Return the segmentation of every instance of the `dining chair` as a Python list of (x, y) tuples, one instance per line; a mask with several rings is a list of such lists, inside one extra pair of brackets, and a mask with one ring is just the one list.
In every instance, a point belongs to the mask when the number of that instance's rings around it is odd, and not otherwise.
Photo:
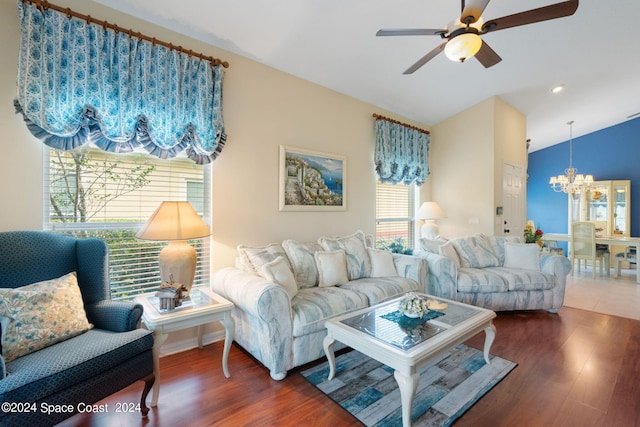
[(571, 274), (574, 275), (574, 266), (576, 259), (578, 262), (578, 271), (580, 271), (581, 261), (585, 259), (585, 266), (590, 259), (592, 266), (592, 277), (596, 279), (596, 261), (599, 261), (600, 275), (603, 275), (603, 267), (606, 268), (607, 275), (609, 275), (609, 257), (610, 253), (607, 245), (596, 245), (596, 235), (595, 224), (591, 222), (573, 222), (571, 228), (570, 245)]
[(624, 252), (617, 253), (615, 256), (616, 265), (615, 263), (614, 277), (619, 279), (620, 275), (620, 271), (622, 266), (622, 262), (628, 262), (631, 268), (636, 265), (637, 261), (637, 255), (635, 247), (627, 247)]

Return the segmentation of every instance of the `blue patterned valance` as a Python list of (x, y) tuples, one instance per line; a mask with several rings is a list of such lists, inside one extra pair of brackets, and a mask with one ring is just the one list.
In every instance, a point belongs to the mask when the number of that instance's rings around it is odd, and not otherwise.
[(428, 133), (384, 119), (376, 119), (375, 124), (376, 140), (374, 160), (377, 174), (381, 182), (394, 184), (401, 183), (408, 185), (412, 183), (422, 185), (430, 174), (428, 164), (428, 160), (430, 137)]
[(31, 133), (48, 145), (57, 149), (70, 150), (89, 142), (106, 151), (115, 152), (130, 152), (139, 147), (160, 158), (171, 158), (183, 151), (198, 164), (211, 163), (220, 152), (226, 140), (222, 115), (222, 93), (223, 71), (222, 67), (163, 46), (72, 17), (50, 9), (41, 10), (31, 4), (18, 1), (22, 35), (18, 66), (16, 110), (22, 114)]

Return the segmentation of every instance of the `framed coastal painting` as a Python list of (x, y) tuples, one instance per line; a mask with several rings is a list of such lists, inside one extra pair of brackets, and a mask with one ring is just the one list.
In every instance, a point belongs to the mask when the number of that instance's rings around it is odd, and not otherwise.
[(279, 174), (279, 207), (281, 211), (341, 211), (346, 210), (346, 187), (347, 165), (346, 157), (327, 153), (313, 151), (280, 145)]

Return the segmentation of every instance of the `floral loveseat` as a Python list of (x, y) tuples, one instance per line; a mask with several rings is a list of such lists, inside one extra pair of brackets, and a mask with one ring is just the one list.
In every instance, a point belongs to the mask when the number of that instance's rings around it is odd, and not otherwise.
[(570, 263), (567, 257), (540, 253), (540, 247), (536, 244), (520, 244), (518, 238), (506, 237), (493, 237), (477, 234), (477, 235), (437, 241), (421, 239), (416, 255), (427, 260), (429, 267), (426, 293), (497, 311), (514, 310), (529, 310), (544, 309), (554, 313), (563, 305), (565, 291), (566, 277), (570, 271)]
[(326, 335), (325, 322), (329, 318), (387, 300), (411, 291), (423, 291), (427, 273), (427, 263), (424, 259), (376, 250), (361, 231), (351, 235), (333, 238), (321, 237), (318, 242), (306, 243), (289, 240), (260, 247), (238, 246), (237, 266), (222, 269), (213, 276), (211, 289), (234, 303), (235, 341), (267, 367), (273, 379), (282, 380), (289, 370), (324, 356), (322, 343)]

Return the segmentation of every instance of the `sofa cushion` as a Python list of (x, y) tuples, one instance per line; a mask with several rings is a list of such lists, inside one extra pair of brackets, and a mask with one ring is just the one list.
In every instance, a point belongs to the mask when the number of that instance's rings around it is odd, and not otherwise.
[(289, 264), (284, 257), (280, 256), (273, 261), (265, 264), (261, 267), (261, 275), (266, 279), (275, 284), (282, 286), (288, 294), (290, 299), (297, 293), (298, 289), (296, 281), (292, 271), (291, 270)]
[(281, 244), (273, 243), (268, 245), (259, 247), (252, 247), (244, 245), (239, 245), (237, 248), (240, 264), (243, 270), (251, 273), (258, 274), (262, 265), (270, 262), (281, 256), (285, 258), (289, 264), (287, 256)]
[(457, 281), (458, 292), (475, 293), (505, 292), (509, 289), (508, 284), (502, 276), (493, 271), (493, 268), (460, 268), (458, 271), (458, 283)]
[(292, 240), (284, 240), (282, 245), (289, 259), (299, 288), (306, 288), (313, 287), (318, 285), (318, 272), (314, 256), (315, 252), (323, 249), (321, 245), (315, 242), (311, 243), (305, 243)]
[(537, 244), (507, 243), (504, 246), (504, 262), (503, 266), (507, 268), (522, 269), (540, 271), (540, 248)]
[(335, 287), (323, 288), (315, 287), (313, 288), (300, 289), (291, 302), (293, 317), (293, 336), (298, 337), (325, 329), (325, 321), (328, 319), (344, 313), (358, 309), (368, 307), (368, 302), (365, 295), (351, 290), (340, 287)]
[(376, 278), (377, 277), (387, 277), (398, 276), (398, 274), (394, 261), (392, 253), (388, 251), (379, 250), (371, 248), (368, 248), (369, 255), (371, 260), (372, 267), (370, 277)]
[(488, 237), (482, 234), (458, 238), (451, 241), (457, 252), (460, 258), (460, 266), (466, 268), (474, 268), (495, 267), (501, 265), (498, 257), (491, 246)]
[(351, 235), (342, 237), (336, 237), (332, 238), (324, 237), (319, 238), (318, 242), (324, 249), (329, 251), (344, 250), (346, 254), (348, 275), (349, 280), (353, 280), (365, 277), (369, 277), (371, 272), (371, 261), (368, 253), (365, 235), (361, 230)]
[(452, 242), (448, 241), (439, 247), (439, 254), (449, 259), (455, 264), (457, 268), (460, 268), (461, 266), (460, 258)]
[(423, 291), (419, 283), (411, 279), (396, 276), (394, 277), (366, 278), (350, 281), (346, 284), (339, 287), (342, 289), (347, 289), (365, 295), (368, 301), (368, 305), (370, 306), (412, 291)]
[(343, 284), (348, 282), (347, 273), (347, 264), (345, 252), (341, 250), (337, 250), (333, 251), (318, 251), (314, 254), (319, 274), (319, 287), (329, 287)]
[(0, 288), (0, 323), (2, 323), (2, 345), (3, 357), (7, 362), (77, 335), (89, 330), (92, 326), (87, 320), (82, 297), (77, 281), (76, 273), (72, 272), (56, 279), (44, 281), (17, 288)]
[(151, 332), (144, 329), (138, 329), (128, 332), (118, 333), (97, 329), (92, 329), (83, 334), (19, 358), (7, 363), (7, 377), (0, 382), (0, 402), (10, 395), (11, 401), (22, 402), (34, 402), (67, 389), (71, 386), (83, 382), (99, 373), (124, 364), (134, 356), (151, 350), (153, 346), (153, 337)]
[(492, 248), (494, 253), (498, 256), (500, 266), (504, 266), (505, 254), (505, 244), (510, 243), (519, 244), (521, 241), (520, 237), (516, 236), (486, 236)]
[(556, 284), (556, 280), (554, 275), (549, 273), (544, 273), (539, 271), (509, 268), (503, 267), (493, 267), (491, 268), (483, 269), (502, 278), (507, 285), (509, 291), (519, 291), (546, 290), (554, 288)]

